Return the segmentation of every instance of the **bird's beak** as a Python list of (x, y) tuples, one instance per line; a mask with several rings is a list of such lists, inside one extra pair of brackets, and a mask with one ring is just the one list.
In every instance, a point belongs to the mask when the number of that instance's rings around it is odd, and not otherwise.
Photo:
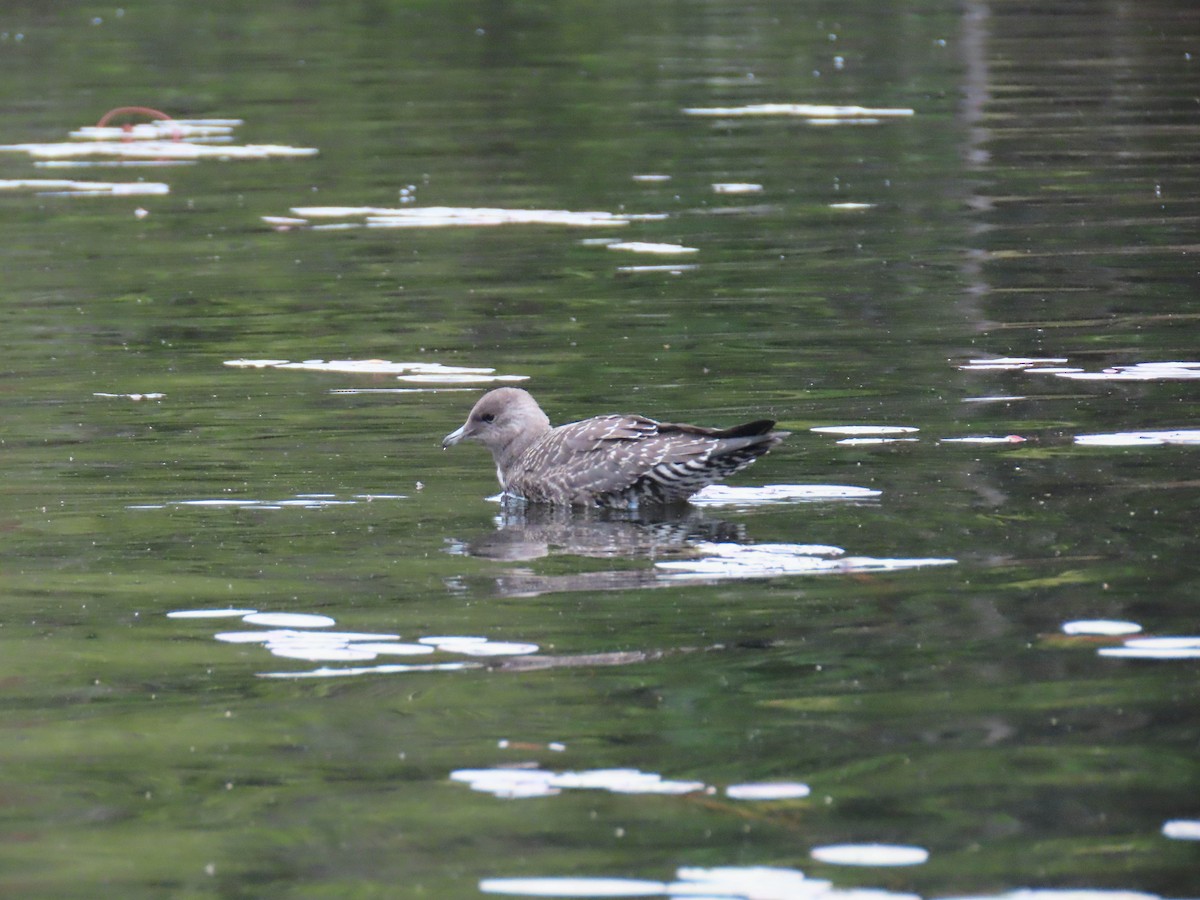
[(465, 424), (442, 439), (442, 447), (443, 450), (459, 443), (467, 437), (466, 430), (467, 426)]

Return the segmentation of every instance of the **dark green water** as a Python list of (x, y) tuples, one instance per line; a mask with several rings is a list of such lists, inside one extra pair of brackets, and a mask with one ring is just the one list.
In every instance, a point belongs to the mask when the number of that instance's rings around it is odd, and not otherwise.
[[(167, 196), (66, 197), (0, 190), (0, 725), (0, 894), (25, 897), (478, 897), (483, 879), (569, 875), (673, 881), (680, 867), (783, 866), (832, 883), (936, 898), (1058, 888), (1197, 896), (1198, 844), (1163, 835), (1164, 822), (1200, 819), (1198, 661), (1101, 656), (1124, 639), (1063, 635), (1070, 620), (1133, 620), (1150, 636), (1197, 636), (1198, 340), (1200, 15), (1186, 2), (459, 4), (134, 3), (13, 3), (0, 8), (1, 143), (55, 142), (116, 106), (150, 105), (182, 118), (242, 118), (235, 142), (317, 148), (315, 157), (156, 167), (39, 168), (24, 154), (0, 152), (0, 177), (169, 182)], [(877, 498), (705, 507), (661, 521), (562, 516), (501, 520), (491, 460), (480, 447), (438, 448), (486, 385), (398, 383), (392, 375), (226, 366), (238, 359), (371, 359), (476, 367), (522, 376), (556, 423), (613, 410), (719, 425), (771, 415), (794, 435), (735, 485), (849, 485), (881, 491)], [(234, 619), (169, 619), (168, 612), (227, 607), (332, 616), (338, 630), (418, 638), (457, 634), (538, 645), (534, 656), (473, 657), (450, 651), (361, 662), (295, 660), (213, 635), (257, 628)], [(537, 225), (276, 231), (261, 219), (311, 205), (397, 207), (410, 184), (414, 206), (606, 211), (658, 217), (601, 229)], [(545, 798), (501, 799), (450, 778), (451, 772), (522, 764), (560, 772), (626, 767), (711, 787), (682, 795), (569, 789)], [(832, 545), (859, 559), (956, 561), (907, 569), (858, 564), (815, 576), (766, 568), (688, 575), (663, 564), (713, 558), (712, 545)], [(816, 125), (797, 117), (685, 116), (684, 109), (761, 103), (839, 104), (915, 111), (873, 124)], [(841, 842), (917, 845), (931, 854), (922, 866), (854, 867), (814, 861), (811, 849)], [(972, 358), (1050, 358), (1084, 376), (1133, 365), (1134, 381), (969, 367)], [(917, 441), (849, 445), (813, 426), (913, 425)], [(726, 786), (765, 781), (804, 782), (808, 798), (734, 800)], [(1080, 435), (1181, 430), (1180, 443), (1081, 444)], [(592, 238), (680, 244), (697, 253), (659, 257), (607, 249)], [(344, 674), (351, 666), (470, 664), (465, 668)], [(1013, 435), (1024, 443), (954, 444), (941, 439)], [(755, 194), (716, 194), (718, 183), (758, 183)], [(675, 264), (681, 272), (619, 272), (620, 267)], [(331, 677), (264, 678), (327, 666)]]

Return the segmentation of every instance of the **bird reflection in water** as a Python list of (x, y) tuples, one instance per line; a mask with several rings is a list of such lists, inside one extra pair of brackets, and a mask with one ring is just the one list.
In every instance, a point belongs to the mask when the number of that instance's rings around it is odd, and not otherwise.
[[(572, 556), (596, 559), (656, 561), (690, 556), (695, 545), (706, 542), (745, 542), (745, 526), (709, 516), (704, 510), (685, 504), (647, 506), (641, 510), (579, 509), (534, 504), (503, 498), (495, 531), (452, 544), (451, 553), (504, 562), (527, 562), (557, 556)], [(666, 586), (670, 583), (652, 566), (635, 566), (557, 574), (542, 574), (527, 568), (510, 568), (495, 577), (495, 586), (500, 596), (529, 596), (552, 592), (595, 590), (614, 590)]]

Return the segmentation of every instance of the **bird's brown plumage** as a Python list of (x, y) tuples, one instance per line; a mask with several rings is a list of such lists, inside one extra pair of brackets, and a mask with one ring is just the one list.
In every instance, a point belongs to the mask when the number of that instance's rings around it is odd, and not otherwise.
[(492, 451), (500, 484), (506, 493), (531, 502), (595, 506), (634, 507), (644, 502), (667, 503), (683, 501), (701, 489), (744, 468), (780, 442), (787, 433), (773, 431), (773, 420), (760, 420), (726, 429), (658, 422), (638, 415), (602, 415), (554, 428), (531, 395), (524, 390), (504, 387), (488, 392), (475, 404), (464, 425), (444, 438), (444, 449), (467, 439), (479, 440)]

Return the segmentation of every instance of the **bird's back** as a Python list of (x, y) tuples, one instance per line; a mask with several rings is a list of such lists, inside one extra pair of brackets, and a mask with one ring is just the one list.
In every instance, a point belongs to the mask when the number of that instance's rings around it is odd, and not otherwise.
[(774, 421), (762, 420), (726, 429), (657, 422), (641, 416), (607, 415), (575, 422), (550, 430), (526, 450), (506, 474), (506, 491), (534, 502), (627, 507), (646, 502), (664, 503), (681, 502), (706, 486), (741, 470), (781, 441), (785, 433), (772, 431)]

